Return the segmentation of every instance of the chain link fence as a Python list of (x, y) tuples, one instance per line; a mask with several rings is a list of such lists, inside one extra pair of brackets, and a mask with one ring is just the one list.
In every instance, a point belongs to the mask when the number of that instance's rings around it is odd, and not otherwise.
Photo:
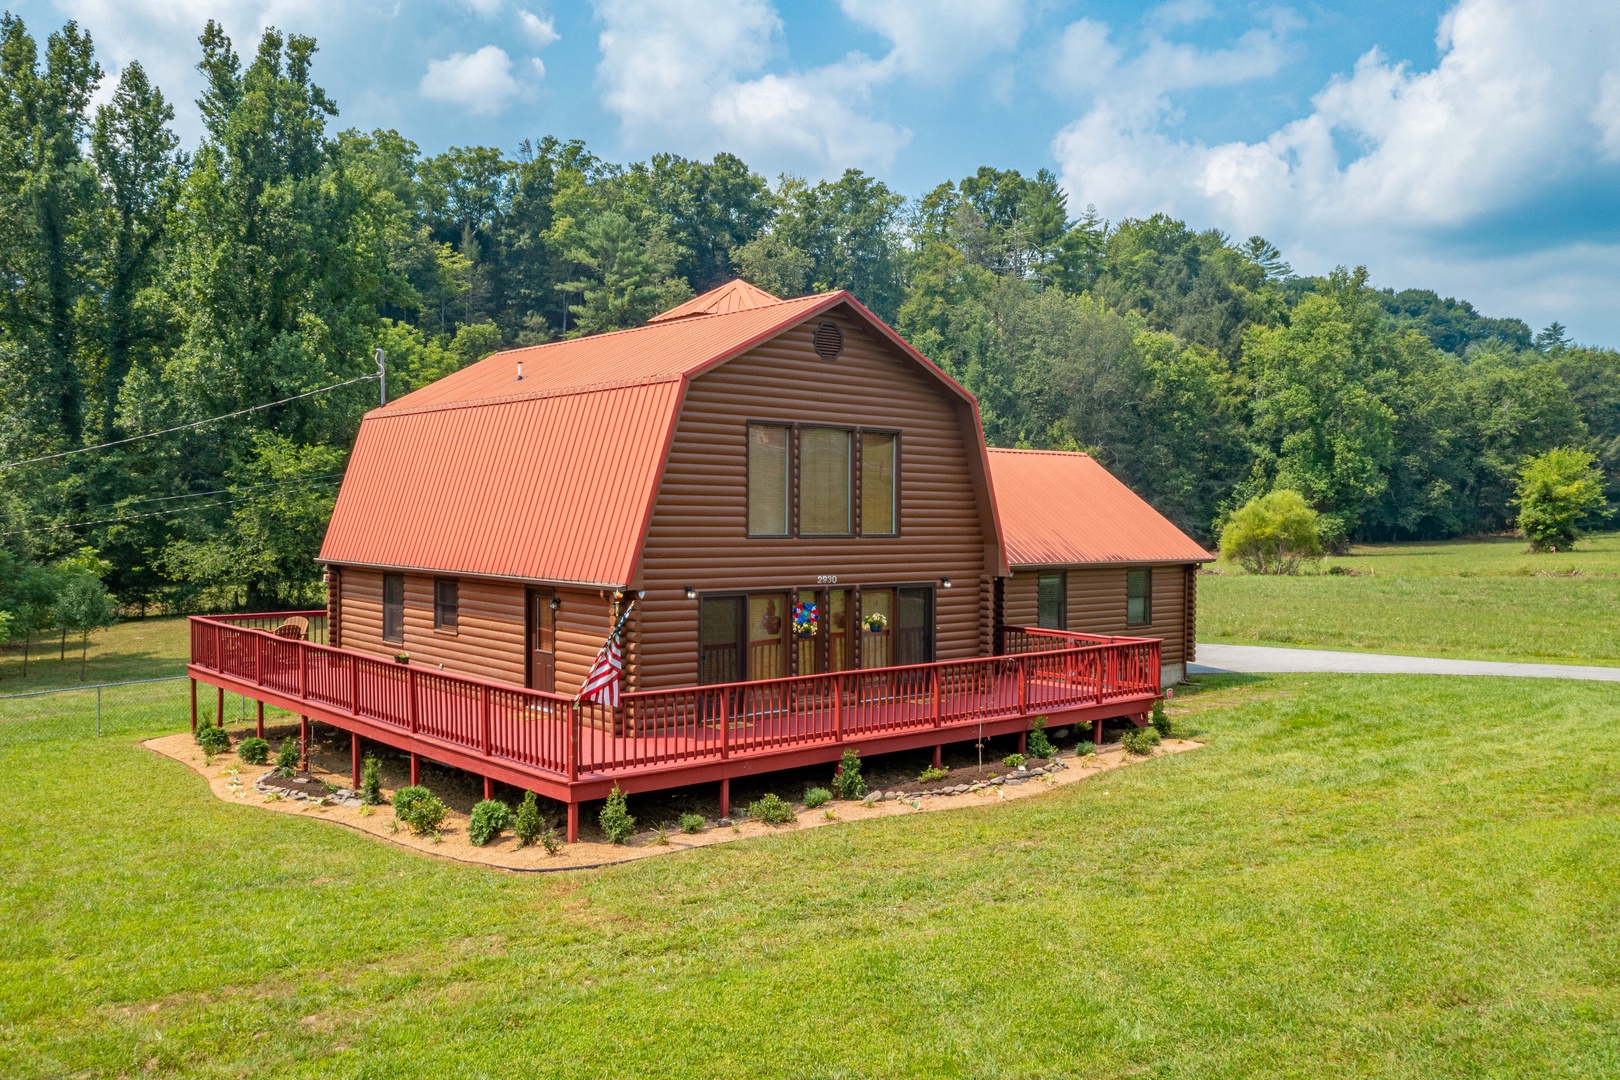
[[(143, 679), (77, 685), (0, 695), (0, 742), (12, 744), (54, 738), (93, 738), (111, 735), (136, 735), (146, 737), (179, 731), (189, 728), (189, 703), (186, 674)], [(224, 724), (232, 728), (254, 723), (255, 706), (251, 699), (227, 693), (223, 713)], [(198, 723), (214, 723), (217, 698), (213, 687), (198, 686)], [(266, 721), (281, 723), (292, 715), (279, 709), (266, 708)]]

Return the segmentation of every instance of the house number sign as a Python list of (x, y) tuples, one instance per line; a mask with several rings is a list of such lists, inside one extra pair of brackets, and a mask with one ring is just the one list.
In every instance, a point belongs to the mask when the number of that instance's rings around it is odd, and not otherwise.
[(838, 575), (818, 575), (817, 579), (817, 583), (823, 585), (836, 584), (838, 581)]

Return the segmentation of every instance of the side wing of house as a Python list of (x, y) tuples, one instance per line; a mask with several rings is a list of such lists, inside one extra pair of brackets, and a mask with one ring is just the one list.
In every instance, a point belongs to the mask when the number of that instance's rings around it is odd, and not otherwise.
[[(1196, 564), (1151, 565), (1020, 567), (1004, 584), (1004, 619), (1010, 625), (1049, 625), (1084, 633), (1162, 638), (1161, 681), (1167, 686), (1183, 680), (1187, 664), (1193, 661), (1196, 618)], [(1130, 573), (1147, 574), (1148, 602), (1131, 604)], [(1061, 601), (1054, 610), (1054, 584)], [(1047, 579), (1043, 597), (1042, 578)], [(1139, 620), (1145, 609), (1146, 621)]]

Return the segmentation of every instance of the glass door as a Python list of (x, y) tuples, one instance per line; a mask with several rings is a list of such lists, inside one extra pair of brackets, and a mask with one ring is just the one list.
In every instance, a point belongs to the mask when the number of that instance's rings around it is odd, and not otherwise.
[(532, 588), (527, 592), (528, 624), (528, 686), (532, 689), (550, 692), (555, 690), (555, 590)]
[(744, 663), (746, 645), (745, 630), (745, 597), (739, 596), (702, 597), (699, 615), (700, 627), (699, 682), (706, 685), (740, 682), (746, 677)]
[(747, 597), (748, 615), (747, 631), (748, 651), (748, 664), (746, 678), (750, 680), (777, 678), (787, 675), (788, 657), (786, 643), (791, 621), (789, 594), (751, 594)]
[(931, 663), (934, 659), (934, 591), (930, 586), (900, 588), (896, 590), (896, 600), (894, 644), (894, 664), (905, 665)]
[(824, 594), (827, 613), (827, 670), (835, 672), (854, 668), (854, 652), (852, 646), (855, 639), (851, 589), (830, 589)]

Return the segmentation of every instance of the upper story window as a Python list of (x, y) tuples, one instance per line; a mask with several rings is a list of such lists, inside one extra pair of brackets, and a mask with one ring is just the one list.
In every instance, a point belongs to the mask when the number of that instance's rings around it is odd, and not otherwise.
[(1050, 629), (1067, 629), (1066, 596), (1067, 592), (1066, 572), (1039, 573), (1037, 584), (1037, 627)]
[[(863, 431), (831, 426), (752, 423), (748, 425), (747, 456), (747, 533), (754, 537), (817, 536), (893, 536), (899, 533), (899, 434), (892, 432)], [(856, 476), (860, 482), (858, 522), (856, 512)]]
[(384, 640), (392, 642), (404, 642), (404, 575), (399, 573), (384, 573), (382, 580), (382, 636)]
[(1130, 626), (1146, 625), (1152, 622), (1151, 607), (1151, 569), (1127, 571), (1127, 604), (1126, 623)]
[(456, 631), (459, 624), (459, 595), (458, 582), (454, 579), (435, 579), (434, 629)]

